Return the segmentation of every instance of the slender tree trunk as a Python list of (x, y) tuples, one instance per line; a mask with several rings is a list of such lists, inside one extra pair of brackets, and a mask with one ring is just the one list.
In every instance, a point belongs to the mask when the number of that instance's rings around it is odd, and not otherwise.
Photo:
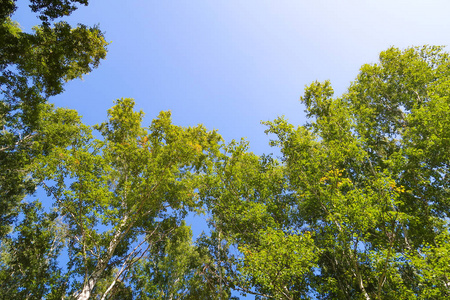
[(94, 271), (89, 278), (84, 284), (81, 293), (76, 296), (76, 300), (88, 300), (95, 286), (101, 275), (106, 268), (108, 264), (114, 253), (115, 249), (121, 240), (123, 234), (127, 232), (130, 227), (126, 228), (128, 217), (126, 215), (123, 219), (119, 228), (111, 241), (106, 254), (105, 257), (100, 259), (97, 264)]
[(84, 284), (82, 292), (78, 295), (77, 300), (88, 300), (93, 289), (100, 276), (101, 272), (97, 272), (92, 275), (91, 276), (85, 284)]

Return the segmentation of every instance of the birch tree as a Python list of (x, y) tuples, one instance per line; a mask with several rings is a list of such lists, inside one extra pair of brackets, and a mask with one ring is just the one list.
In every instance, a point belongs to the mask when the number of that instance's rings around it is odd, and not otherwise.
[(99, 66), (100, 61), (105, 58), (107, 43), (101, 30), (95, 26), (89, 27), (83, 24), (73, 28), (65, 21), (53, 22), (54, 19), (66, 16), (77, 8), (76, 3), (88, 4), (86, 0), (50, 1), (31, 1), (30, 7), (43, 22), (34, 27), (32, 32), (24, 32), (18, 23), (13, 20), (16, 8), (16, 1), (1, 1), (0, 10), (0, 166), (0, 235), (0, 239), (8, 232), (9, 228), (18, 212), (19, 204), (25, 195), (33, 192), (35, 187), (28, 177), (31, 160), (37, 153), (31, 151), (33, 141), (39, 140), (40, 136), (37, 132), (41, 129), (39, 117), (41, 109), (50, 97), (62, 93), (66, 82), (83, 76)]
[[(220, 159), (211, 173), (203, 195), (212, 215), (211, 226), (214, 234), (220, 233), (229, 246), (240, 250), (230, 254), (223, 260), (232, 263), (227, 269), (227, 284), (240, 292), (253, 294), (262, 299), (415, 299), (446, 298), (449, 293), (447, 254), (449, 250), (448, 227), (450, 188), (449, 164), (450, 160), (450, 75), (449, 54), (441, 47), (426, 46), (403, 49), (391, 48), (381, 53), (379, 63), (362, 66), (359, 74), (346, 93), (336, 98), (330, 82), (314, 82), (306, 87), (301, 102), (305, 105), (309, 123), (299, 126), (291, 125), (283, 116), (264, 124), (268, 125), (267, 133), (275, 136), (270, 145), (281, 148), (280, 163), (264, 156), (258, 157), (247, 152), (244, 146), (231, 146), (229, 154)], [(219, 246), (220, 241), (210, 239), (211, 246)]]
[[(166, 240), (179, 225), (188, 210), (195, 210), (198, 205), (196, 191), (199, 178), (198, 173), (205, 169), (209, 157), (219, 146), (220, 136), (213, 132), (209, 132), (202, 126), (185, 128), (172, 125), (169, 112), (162, 112), (147, 129), (140, 126), (144, 113), (133, 111), (134, 101), (130, 99), (120, 99), (108, 112), (109, 120), (94, 127), (101, 135), (102, 139), (94, 139), (90, 128), (80, 125), (78, 137), (69, 147), (55, 147), (49, 155), (42, 156), (35, 168), (34, 176), (54, 200), (56, 209), (60, 213), (67, 228), (69, 259), (69, 268), (74, 275), (70, 294), (79, 299), (89, 299), (93, 292), (103, 294), (105, 299), (117, 283), (125, 282), (131, 267), (151, 249), (158, 241)], [(103, 278), (112, 278), (105, 291), (99, 291), (97, 285)]]

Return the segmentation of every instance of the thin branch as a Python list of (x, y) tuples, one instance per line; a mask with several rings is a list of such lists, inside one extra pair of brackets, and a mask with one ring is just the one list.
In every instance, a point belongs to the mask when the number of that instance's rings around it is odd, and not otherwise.
[[(133, 264), (145, 255), (150, 246), (151, 245), (147, 246), (147, 247), (139, 257), (136, 261), (135, 257), (139, 254), (140, 250), (138, 252), (137, 249), (141, 247), (145, 240), (144, 240), (136, 246), (133, 250), (126, 258), (122, 266), (120, 271), (117, 274), (110, 285), (105, 292), (102, 297), (101, 300), (105, 300), (110, 291), (111, 291), (117, 282), (124, 271), (131, 267), (132, 263)], [(132, 255), (135, 253), (136, 251), (136, 255)]]
[(21, 144), (30, 139), (36, 135), (36, 133), (32, 133), (18, 140), (18, 141), (11, 145), (5, 146), (0, 148), (0, 151), (4, 151), (10, 149), (12, 149)]

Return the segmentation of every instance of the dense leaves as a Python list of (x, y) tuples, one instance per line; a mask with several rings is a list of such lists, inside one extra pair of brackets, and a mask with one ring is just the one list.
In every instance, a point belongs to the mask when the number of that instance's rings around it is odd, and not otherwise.
[(202, 195), (211, 213), (210, 225), (213, 233), (222, 236), (221, 240), (210, 240), (211, 249), (225, 243), (228, 248), (238, 248), (221, 258), (229, 285), (238, 290), (261, 298), (290, 299), (373, 299), (448, 298), (448, 269), (445, 258), (448, 249), (449, 153), (449, 126), (450, 107), (448, 83), (450, 78), (449, 57), (442, 47), (425, 47), (402, 50), (392, 48), (380, 53), (380, 63), (362, 66), (359, 76), (344, 95), (335, 98), (330, 82), (315, 82), (306, 87), (302, 100), (311, 123), (296, 127), (282, 117), (267, 123), (267, 133), (275, 134), (276, 138), (270, 143), (281, 148), (281, 164), (266, 156), (258, 157), (246, 151), (245, 144), (231, 144), (206, 178), (206, 186)]
[(52, 152), (39, 158), (33, 177), (39, 180), (46, 190), (56, 201), (55, 206), (67, 224), (70, 262), (73, 271), (81, 277), (81, 282), (74, 279), (72, 291), (79, 299), (87, 299), (94, 290), (98, 281), (111, 272), (115, 272), (110, 288), (103, 292), (105, 297), (120, 280), (129, 272), (131, 267), (155, 245), (161, 240), (166, 240), (177, 227), (188, 210), (194, 210), (197, 206), (195, 189), (198, 184), (198, 178), (195, 174), (205, 168), (204, 162), (209, 152), (215, 153), (220, 137), (214, 132), (208, 132), (201, 126), (193, 128), (182, 128), (171, 124), (170, 113), (161, 113), (158, 119), (154, 120), (149, 128), (141, 128), (142, 113), (133, 111), (134, 102), (129, 99), (121, 99), (109, 112), (109, 121), (95, 127), (103, 136), (102, 140), (93, 139), (88, 128), (80, 125), (78, 134), (72, 135), (73, 143), (68, 147), (54, 147)]
[[(2, 1), (0, 15), (0, 154), (0, 163), (2, 167), (0, 171), (0, 237), (6, 233), (9, 225), (17, 213), (18, 204), (24, 195), (34, 190), (34, 184), (26, 178), (30, 163), (39, 152), (33, 151), (30, 146), (42, 138), (38, 130), (45, 129), (40, 122), (41, 111), (49, 97), (62, 92), (64, 83), (88, 73), (99, 65), (101, 59), (105, 59), (107, 43), (101, 31), (96, 27), (89, 27), (82, 25), (72, 28), (68, 23), (61, 21), (51, 25), (47, 22), (34, 28), (32, 33), (23, 32), (18, 24), (10, 18), (16, 8), (15, 1)], [(43, 11), (43, 16), (48, 16), (52, 19), (70, 14), (75, 8), (70, 1), (32, 1), (32, 8), (36, 11)]]
[(59, 266), (58, 258), (63, 246), (63, 227), (59, 224), (56, 213), (43, 213), (41, 206), (37, 201), (32, 203), (24, 204), (23, 210), (24, 218), (18, 225), (16, 229), (17, 235), (15, 238), (6, 241), (2, 245), (2, 255), (0, 265), (1, 290), (2, 298), (7, 299), (60, 299), (64, 292), (65, 279)]
[(88, 5), (88, 0), (30, 0), (31, 4), (29, 5), (33, 12), (39, 12), (40, 14), (39, 18), (45, 23), (43, 24), (48, 24), (48, 21), (56, 19), (56, 18), (70, 15), (73, 11), (77, 9), (77, 5), (73, 3), (79, 3), (84, 5)]
[[(315, 83), (307, 87), (302, 101), (307, 105), (307, 114), (313, 120), (310, 124), (296, 129), (281, 118), (269, 124), (269, 131), (278, 135), (277, 144), (281, 146), (289, 188), (297, 198), (298, 212), (286, 217), (296, 219), (299, 225), (314, 233), (315, 245), (321, 250), (319, 266), (311, 283), (319, 297), (334, 298), (427, 298), (431, 288), (436, 295), (446, 295), (448, 279), (443, 275), (431, 286), (418, 285), (418, 281), (429, 282), (431, 274), (422, 269), (447, 247), (445, 241), (449, 194), (448, 158), (448, 119), (450, 112), (447, 83), (450, 78), (448, 55), (437, 46), (400, 50), (392, 48), (380, 54), (380, 64), (363, 66), (357, 79), (342, 97), (335, 99), (329, 83)], [(435, 275), (446, 273), (435, 264)]]

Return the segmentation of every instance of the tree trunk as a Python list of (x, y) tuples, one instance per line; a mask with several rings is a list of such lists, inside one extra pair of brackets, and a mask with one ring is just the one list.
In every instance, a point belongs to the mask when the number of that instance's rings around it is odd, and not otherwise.
[(105, 257), (100, 259), (97, 264), (94, 271), (89, 278), (84, 284), (81, 293), (76, 296), (76, 300), (89, 300), (90, 295), (101, 275), (106, 268), (109, 262), (113, 256), (115, 249), (123, 237), (129, 230), (131, 226), (130, 225), (125, 229), (128, 220), (128, 216), (125, 216), (122, 220), (121, 225), (117, 231), (114, 235), (113, 239), (111, 241), (106, 254)]

